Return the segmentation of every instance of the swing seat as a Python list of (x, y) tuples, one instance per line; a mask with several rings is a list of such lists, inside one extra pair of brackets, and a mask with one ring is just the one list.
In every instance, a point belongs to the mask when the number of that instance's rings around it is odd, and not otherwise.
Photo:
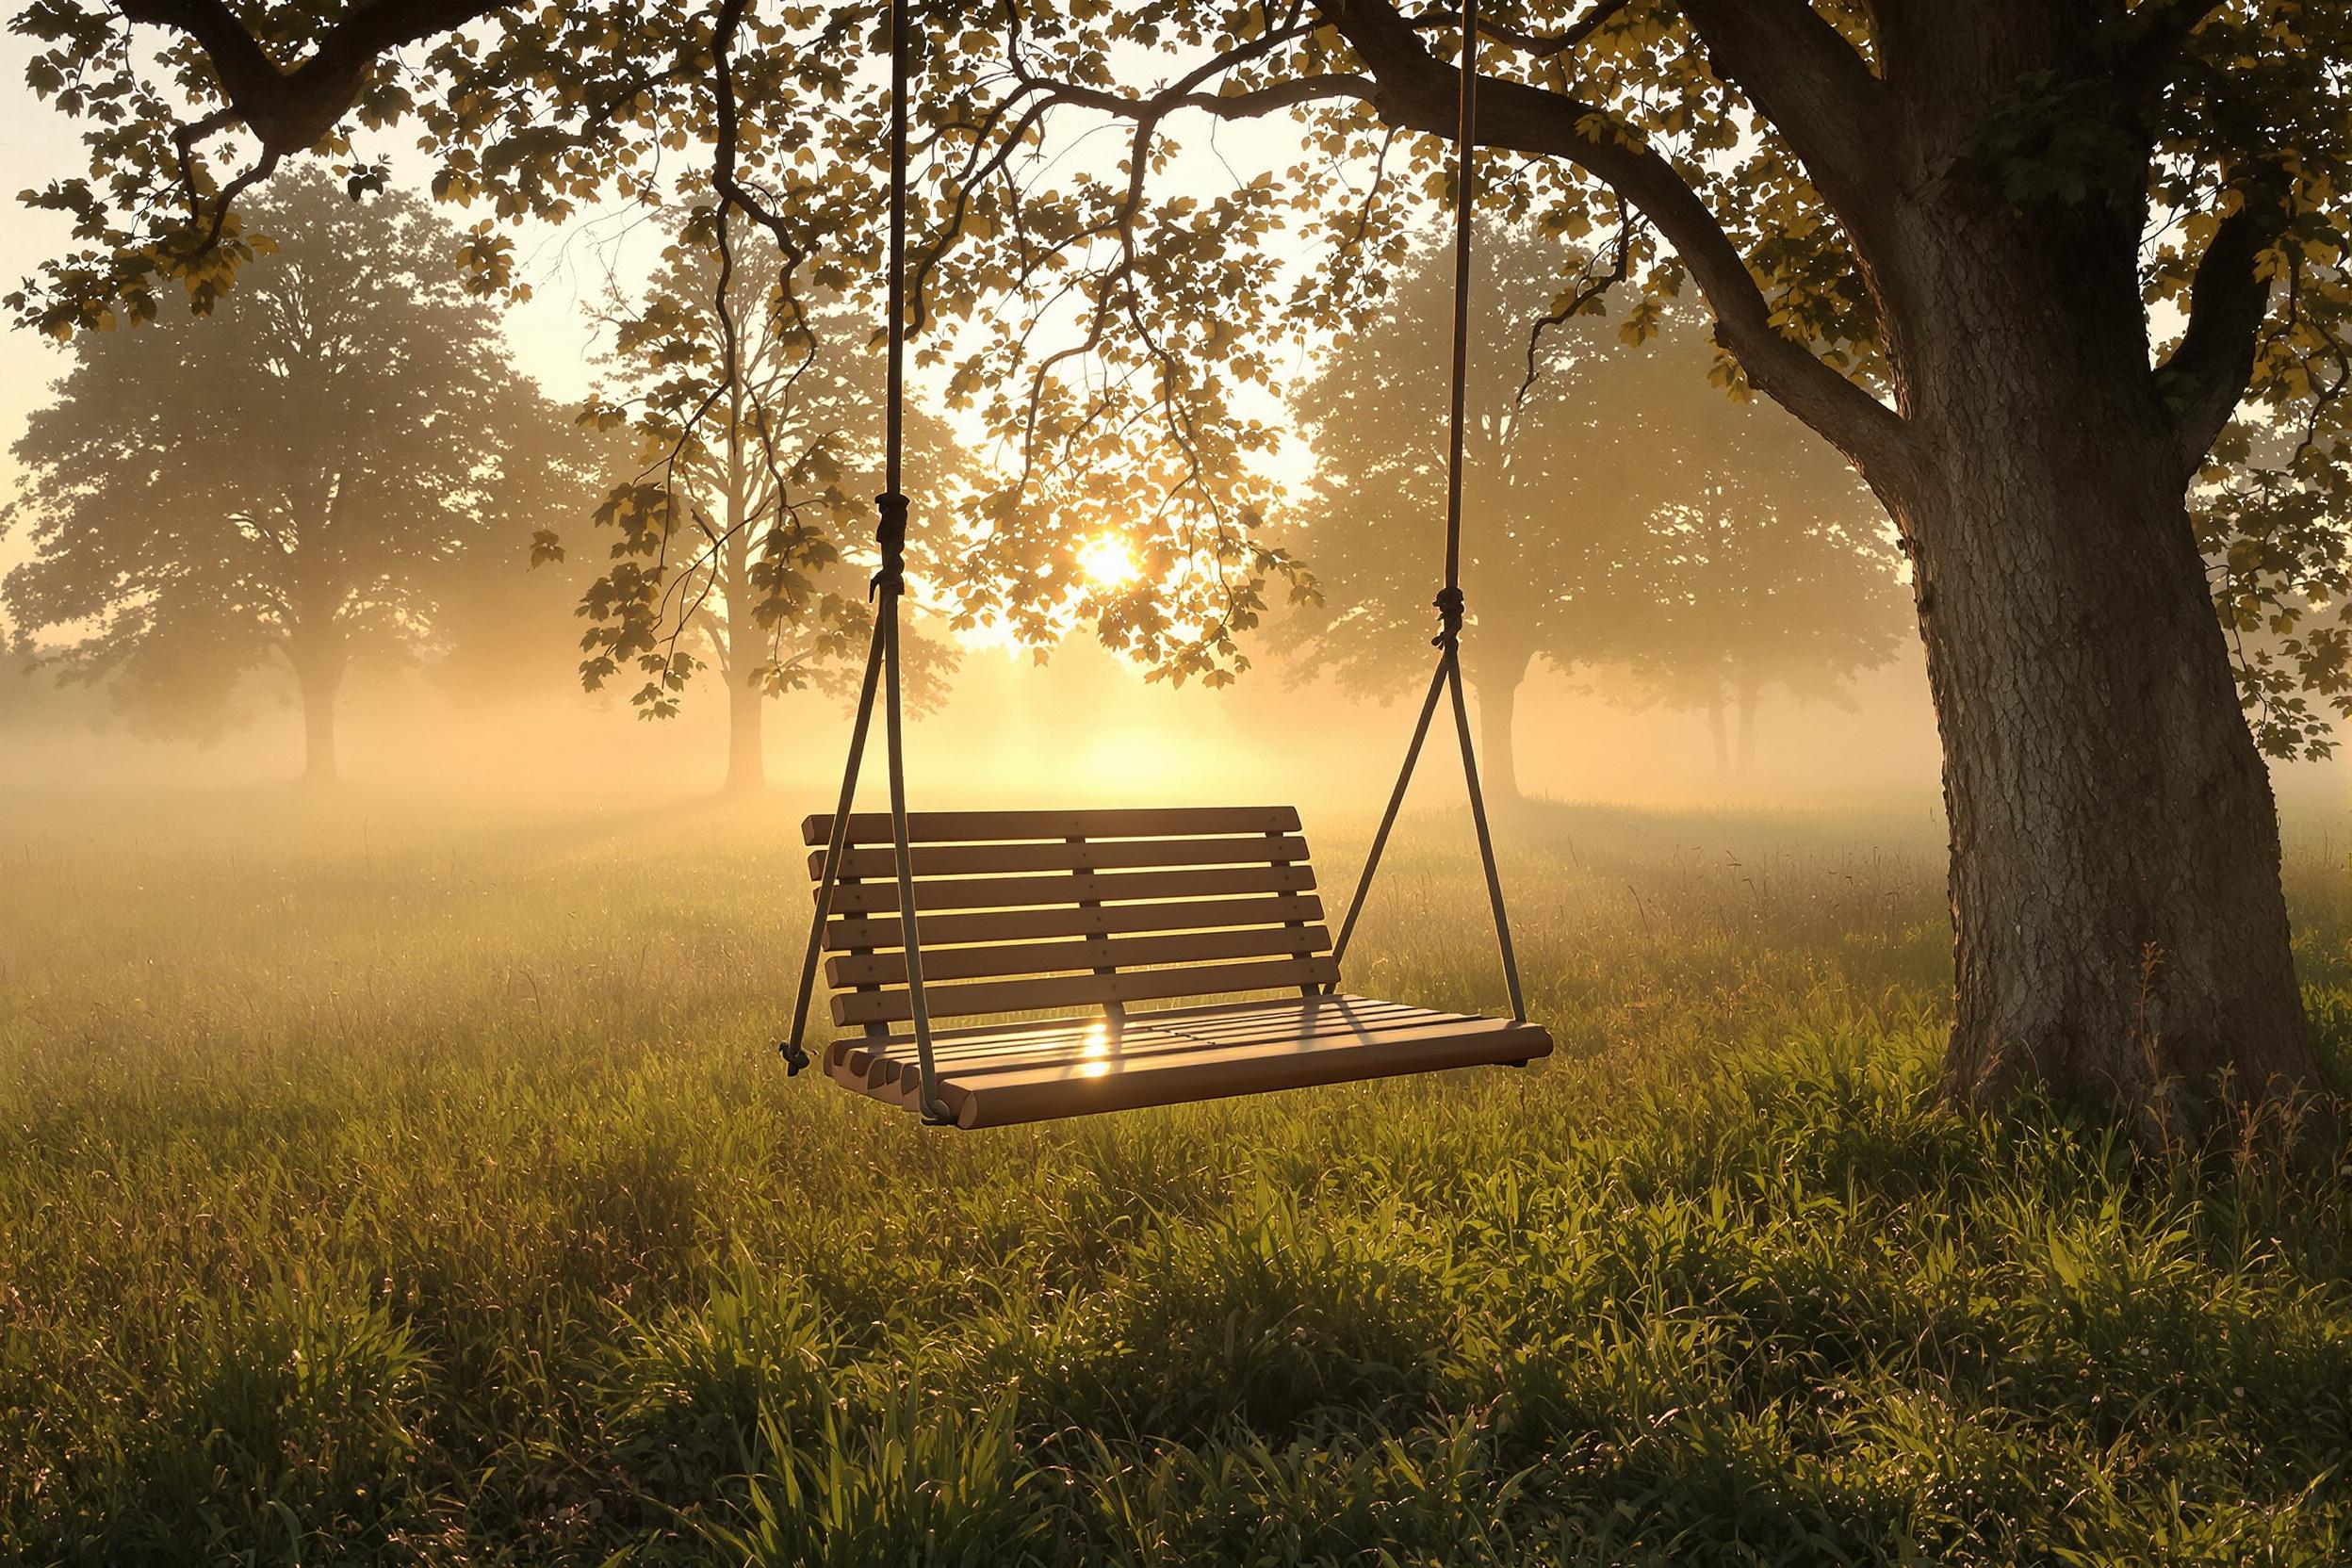
[[(1527, 1021), (1444, 1012), (1343, 993), (1297, 809), (1271, 807), (910, 813), (907, 818), (925, 1003), (934, 1020), (1099, 1007), (1097, 1014), (933, 1031), (939, 1093), (958, 1127), (972, 1129), (1476, 1065), (1523, 1064), (1554, 1049), (1547, 1032)], [(890, 817), (854, 812), (823, 939), (835, 1025), (860, 1030), (832, 1041), (824, 1062), (833, 1079), (888, 1102), (920, 1111), (920, 1077), (903, 940)], [(834, 819), (815, 814), (803, 823), (811, 880), (820, 880)], [(1293, 994), (1255, 1000), (1211, 1001), (1280, 988)]]

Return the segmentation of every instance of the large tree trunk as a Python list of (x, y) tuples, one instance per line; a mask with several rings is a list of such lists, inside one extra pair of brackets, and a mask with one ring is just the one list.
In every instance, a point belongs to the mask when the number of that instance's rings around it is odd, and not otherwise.
[[(2263, 231), (2240, 222), (2207, 253), (2192, 315), (2209, 330), (2168, 406), (2152, 366), (2139, 268), (2165, 32), (2204, 8), (2011, 0), (1867, 6), (1875, 45), (1862, 60), (1806, 6), (1685, 0), (1709, 61), (1787, 139), (1854, 245), (1854, 279), (1869, 295), (1898, 418), (1886, 417), (1788, 336), (1739, 251), (1651, 146), (1580, 123), (1587, 106), (1503, 81), (1480, 96), (1478, 131), (1491, 142), (1573, 157), (1642, 207), (1687, 258), (1749, 381), (1846, 449), (1890, 508), (1918, 567), (1921, 628), (1945, 749), (1958, 995), (1946, 1082), (1957, 1099), (1997, 1098), (2030, 1083), (2137, 1117), (2144, 1130), (2205, 1119), (2229, 1091), (2271, 1099), (2319, 1082), (2292, 967), (2269, 780), (2243, 718), (2182, 500), (2194, 453), (2253, 330), (2246, 309)], [(1432, 130), (1450, 122), (1454, 82), (1391, 6), (1321, 6), (1374, 70), (1391, 121)]]
[(2319, 1081), (2291, 961), (2275, 808), (2266, 769), (2246, 725), (2185, 507), (2177, 437), (2149, 377), (2127, 220), (2104, 236), (2072, 220), (2026, 221), (1993, 200), (1968, 208), (1959, 201), (1915, 209), (1901, 368), (1911, 385), (1916, 466), (1886, 494), (1914, 554), (1920, 622), (1944, 751), (1958, 999), (1945, 1086), (1956, 1100), (1998, 1100), (2035, 1084), (2067, 1100), (2132, 1113), (2143, 1135), (2207, 1126), (2230, 1098), (2266, 1099)]
[(1731, 751), (1729, 731), (1727, 727), (1725, 696), (1722, 683), (1718, 681), (1711, 688), (1707, 703), (1707, 716), (1714, 759), (1714, 770), (1719, 778), (1729, 776), (1731, 766)]

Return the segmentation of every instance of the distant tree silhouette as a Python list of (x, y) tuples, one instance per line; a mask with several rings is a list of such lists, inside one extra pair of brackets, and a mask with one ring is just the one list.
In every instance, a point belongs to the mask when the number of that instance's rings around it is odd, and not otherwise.
[(1596, 376), (1600, 396), (1624, 396), (1663, 444), (1644, 454), (1660, 471), (1642, 527), (1629, 538), (1625, 587), (1629, 617), (1622, 655), (1642, 698), (1707, 713), (1719, 772), (1746, 772), (1755, 759), (1758, 707), (1768, 685), (1801, 699), (1852, 707), (1851, 678), (1889, 662), (1903, 645), (1911, 608), (1881, 514), (1842, 458), (1774, 404), (1733, 401), (1700, 385), (1710, 352), (1697, 321), (1671, 314), (1624, 375)]
[(470, 542), (521, 525), (561, 487), (563, 418), (508, 362), (491, 310), (465, 297), (448, 261), (461, 239), (418, 200), (387, 191), (355, 203), (321, 173), (284, 181), (253, 216), (279, 242), (276, 255), (245, 270), (210, 318), (166, 317), (136, 330), (77, 335), (56, 401), (36, 412), (15, 450), (25, 482), (0, 525), (29, 536), (36, 553), (0, 585), (21, 644), (46, 629), (70, 637), (51, 658), (63, 678), (106, 681), (131, 717), (155, 731), (208, 738), (237, 720), (232, 693), (247, 673), (283, 662), (305, 715), (305, 777), (321, 783), (336, 776), (335, 709), (347, 672), (363, 659), (411, 656), (431, 643), (442, 570)]
[[(595, 690), (629, 665), (645, 677), (631, 697), (645, 718), (671, 716), (694, 674), (714, 665), (729, 697), (728, 792), (763, 786), (763, 699), (814, 683), (837, 690), (855, 678), (871, 625), (866, 566), (850, 558), (872, 538), (882, 475), (882, 357), (868, 351), (874, 325), (830, 296), (813, 303), (783, 295), (774, 244), (736, 230), (724, 318), (718, 307), (721, 261), (709, 223), (690, 221), (638, 298), (609, 300), (602, 315), (612, 334), (596, 420), (633, 428), (640, 439), (594, 521), (613, 535), (607, 570), (587, 588), (580, 611), (591, 619), (581, 677)], [(946, 423), (909, 402), (907, 460), (932, 540), (945, 513), (960, 456)], [(904, 646), (910, 704), (921, 710), (939, 700), (956, 658), (951, 645), (907, 629)], [(543, 558), (562, 552), (551, 531), (542, 542)]]
[[(1847, 675), (1890, 658), (1902, 625), (1894, 553), (1874, 526), (1879, 514), (1842, 458), (1773, 406), (1735, 400), (1707, 382), (1714, 355), (1696, 321), (1671, 308), (1642, 319), (1636, 343), (1624, 321), (1580, 313), (1544, 329), (1528, 380), (1529, 334), (1557, 293), (1557, 243), (1498, 228), (1482, 238), (1475, 284), (1462, 569), (1472, 625), (1464, 639), (1464, 670), (1479, 702), (1482, 771), (1498, 798), (1519, 792), (1513, 737), (1516, 693), (1538, 659), (1562, 670), (1610, 665), (1631, 672), (1639, 700), (1708, 710), (1721, 735), (1725, 707), (1741, 709), (1748, 745), (1756, 694), (1774, 682), (1804, 697), (1838, 694)], [(1433, 249), (1412, 257), (1364, 334), (1334, 343), (1292, 400), (1317, 461), (1300, 513), (1299, 549), (1320, 579), (1325, 603), (1282, 623), (1302, 675), (1329, 669), (1349, 687), (1386, 694), (1417, 684), (1435, 619), (1429, 601), (1441, 573), (1452, 275), (1450, 253)]]

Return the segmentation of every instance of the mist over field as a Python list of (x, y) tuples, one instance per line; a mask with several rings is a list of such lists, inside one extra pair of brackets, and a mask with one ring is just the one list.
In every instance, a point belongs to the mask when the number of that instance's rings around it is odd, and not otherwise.
[[(1038, 667), (1026, 656), (986, 647), (968, 654), (948, 708), (909, 725), (910, 778), (923, 802), (1000, 804), (1034, 797), (1078, 803), (1312, 797), (1345, 811), (1377, 812), (1412, 725), (1412, 702), (1370, 703), (1324, 680), (1294, 683), (1263, 665), (1223, 692), (1153, 685), (1090, 647), (1076, 644)], [(345, 779), (355, 791), (396, 790), (510, 801), (688, 798), (719, 791), (727, 754), (723, 693), (706, 693), (673, 721), (641, 721), (621, 702), (580, 694), (559, 645), (537, 682), (452, 695), (417, 670), (353, 680), (341, 723)], [(1628, 711), (1586, 682), (1539, 671), (1520, 702), (1517, 753), (1527, 792), (1557, 800), (1792, 807), (1861, 800), (1934, 807), (1933, 723), (1916, 670), (1892, 669), (1870, 679), (1854, 713), (1772, 696), (1758, 723), (1757, 753), (1745, 775), (1717, 771), (1704, 714)], [(256, 679), (239, 704), (251, 718), (208, 744), (144, 736), (90, 694), (9, 671), (11, 707), (0, 723), (0, 784), (20, 792), (297, 789), (302, 767), (302, 721), (283, 680)], [(843, 700), (813, 692), (776, 700), (766, 752), (775, 810), (794, 814), (829, 807), (850, 723)], [(1459, 797), (1459, 764), (1442, 757), (1413, 798), (1423, 805)], [(2323, 791), (2332, 769), (2294, 770), (2282, 788)]]

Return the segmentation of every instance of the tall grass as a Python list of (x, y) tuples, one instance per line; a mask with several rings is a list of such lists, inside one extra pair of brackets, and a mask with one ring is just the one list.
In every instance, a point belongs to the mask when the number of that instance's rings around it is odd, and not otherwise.
[[(1939, 871), (1916, 824), (1862, 833), (1802, 820), (1558, 811), (1513, 835), (1511, 868), (1531, 1007), (1563, 1041), (1553, 1063), (959, 1137), (782, 1071), (769, 1054), (806, 895), (784, 816), (678, 810), (552, 820), (247, 800), (20, 809), (0, 860), (0, 1557), (41, 1562), (1484, 1563), (2343, 1563), (2352, 1552), (2352, 1176), (2244, 1156), (2155, 1157), (2045, 1107), (1978, 1119), (1938, 1109), (1932, 1090), (1948, 970)], [(1447, 825), (1404, 842), (1362, 937), (1352, 986), (1451, 1006), (1495, 1000), (1478, 886)], [(2316, 858), (2292, 869), (2312, 1010), (2341, 1060), (2352, 987), (2344, 874)], [(1327, 843), (1326, 885), (1344, 888), (1353, 844)]]

